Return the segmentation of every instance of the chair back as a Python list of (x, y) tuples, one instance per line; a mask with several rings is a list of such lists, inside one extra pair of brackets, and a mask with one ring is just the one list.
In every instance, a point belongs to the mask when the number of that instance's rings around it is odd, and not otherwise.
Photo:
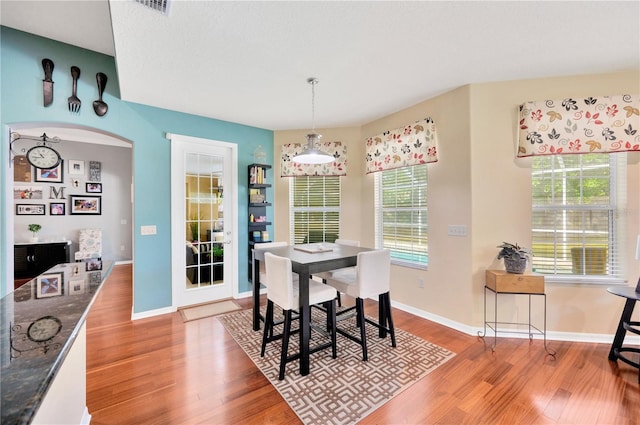
[(336, 244), (343, 245), (359, 247), (360, 245), (360, 241), (345, 239), (336, 239), (335, 242)]
[(79, 233), (79, 251), (75, 253), (75, 259), (79, 260), (97, 258), (102, 258), (102, 229), (98, 228), (94, 229), (90, 228), (81, 229)]
[(266, 251), (265, 256), (267, 287), (267, 298), (284, 309), (288, 310), (298, 308), (294, 301), (294, 292), (292, 274), (292, 264), (289, 258), (277, 256)]
[[(272, 242), (258, 243), (254, 245), (254, 250), (264, 249), (287, 246), (289, 245), (288, 242), (282, 241), (278, 241), (276, 242)], [(266, 274), (265, 262), (261, 262), (260, 265), (261, 283), (266, 284), (266, 280), (262, 278)]]
[(358, 253), (356, 271), (356, 284), (358, 288), (359, 297), (364, 299), (388, 292), (390, 289), (390, 250), (376, 250), (374, 251), (367, 251)]

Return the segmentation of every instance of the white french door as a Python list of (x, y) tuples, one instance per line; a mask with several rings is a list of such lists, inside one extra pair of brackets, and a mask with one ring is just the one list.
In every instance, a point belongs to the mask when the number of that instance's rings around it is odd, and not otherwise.
[(171, 140), (172, 186), (172, 279), (173, 307), (175, 308), (229, 298), (237, 294), (237, 213), (237, 146), (229, 143), (173, 134), (168, 136)]

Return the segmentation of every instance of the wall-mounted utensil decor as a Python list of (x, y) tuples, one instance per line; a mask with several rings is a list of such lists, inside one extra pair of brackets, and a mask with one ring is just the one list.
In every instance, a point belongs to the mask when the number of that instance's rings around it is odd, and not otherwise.
[(107, 113), (108, 109), (108, 105), (102, 100), (103, 93), (105, 89), (108, 80), (107, 76), (103, 73), (100, 72), (96, 74), (96, 79), (99, 95), (99, 99), (93, 102), (93, 106), (95, 113), (99, 116), (103, 116)]
[(46, 107), (50, 105), (53, 101), (53, 87), (52, 74), (54, 67), (54, 62), (50, 59), (46, 58), (42, 60), (42, 64), (44, 71), (45, 77), (43, 81), (43, 105)]
[(81, 102), (77, 95), (77, 81), (80, 76), (80, 69), (76, 66), (71, 66), (71, 73), (73, 80), (72, 96), (68, 97), (68, 107), (70, 112), (77, 114), (79, 114), (81, 106)]

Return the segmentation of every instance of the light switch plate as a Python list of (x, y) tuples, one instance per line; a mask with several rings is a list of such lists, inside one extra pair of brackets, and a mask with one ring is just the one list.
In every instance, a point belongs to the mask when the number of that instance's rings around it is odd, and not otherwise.
[(448, 235), (453, 236), (467, 236), (467, 226), (465, 225), (449, 225), (448, 228)]

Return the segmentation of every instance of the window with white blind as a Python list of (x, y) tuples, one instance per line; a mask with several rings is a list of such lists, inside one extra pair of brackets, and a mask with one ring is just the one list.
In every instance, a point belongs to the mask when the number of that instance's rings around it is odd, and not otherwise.
[(532, 162), (532, 268), (537, 272), (555, 277), (581, 281), (606, 282), (623, 278), (623, 262), (625, 227), (624, 215), (619, 213), (626, 205), (626, 153), (611, 154), (555, 155), (534, 157)]
[(377, 172), (375, 177), (376, 247), (391, 250), (391, 263), (418, 268), (426, 268), (428, 261), (428, 253), (427, 234), (428, 230), (427, 217), (427, 165), (424, 164)]
[(319, 176), (301, 176), (290, 178), (290, 239), (293, 244), (320, 242), (334, 242), (339, 235), (340, 213), (340, 194), (341, 188), (340, 177), (336, 176), (325, 177)]

